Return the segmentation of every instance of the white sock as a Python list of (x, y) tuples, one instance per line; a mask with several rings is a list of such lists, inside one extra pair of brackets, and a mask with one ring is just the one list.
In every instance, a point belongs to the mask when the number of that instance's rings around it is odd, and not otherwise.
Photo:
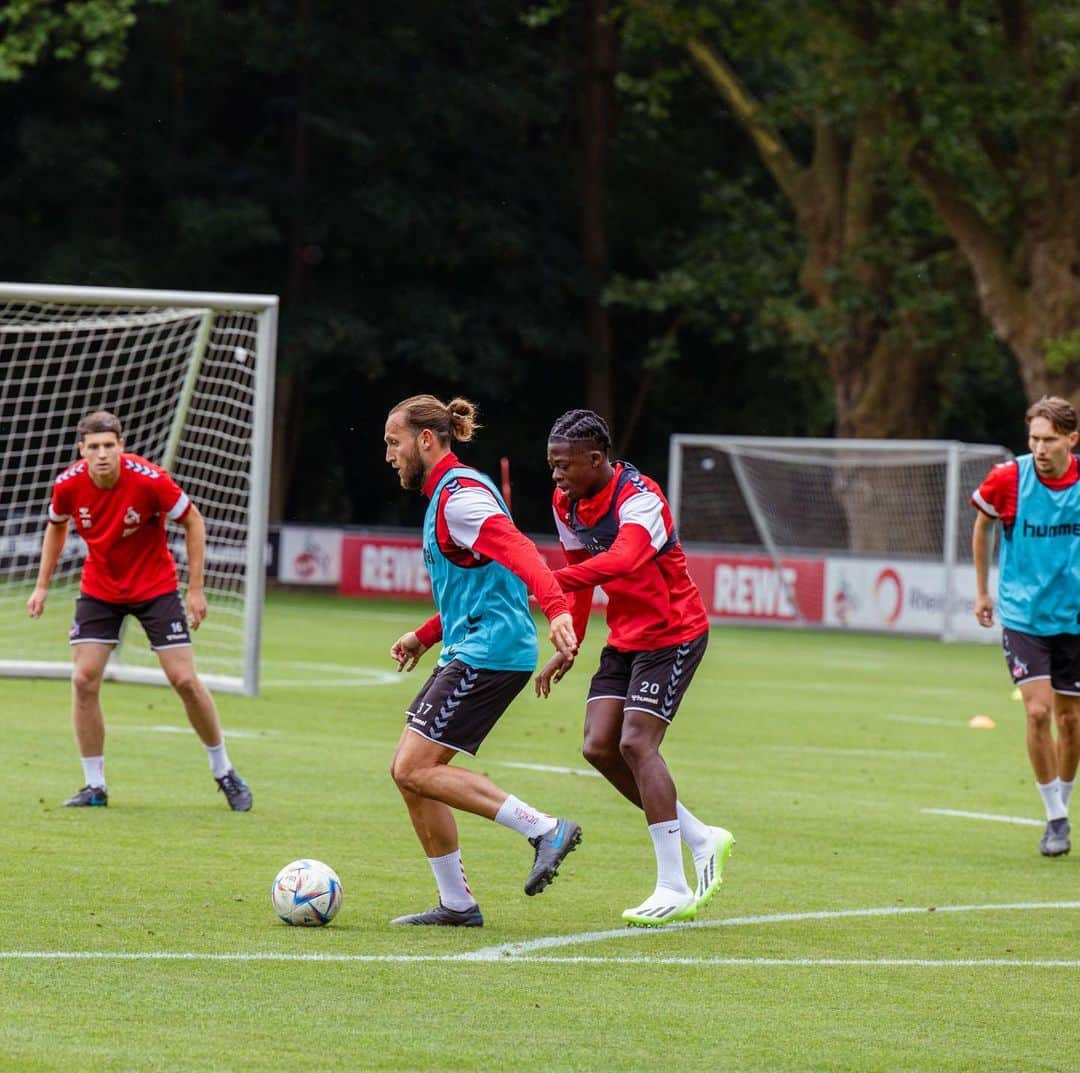
[(441, 902), (446, 908), (459, 911), (470, 908), (475, 905), (476, 901), (468, 884), (461, 859), (460, 851), (456, 851), (441, 857), (428, 859), (437, 883)]
[(81, 757), (86, 785), (98, 788), (106, 788), (104, 772), (104, 756)]
[(1076, 780), (1066, 781), (1059, 778), (1058, 780), (1062, 802), (1067, 814), (1070, 799), (1074, 788)]
[(681, 833), (678, 819), (674, 819), (649, 825), (648, 829), (653, 842), (657, 861), (657, 886), (666, 888), (678, 894), (691, 894), (683, 868)]
[(207, 752), (212, 773), (215, 780), (222, 777), (232, 768), (228, 757), (224, 740), (217, 746), (204, 746)]
[(529, 838), (544, 834), (553, 829), (557, 823), (557, 819), (533, 808), (511, 794), (507, 797), (494, 818), (495, 822), (507, 827)]
[(1047, 821), (1067, 817), (1067, 809), (1062, 799), (1061, 786), (1060, 780), (1056, 778), (1047, 784), (1035, 783), (1042, 798), (1045, 808)]
[(703, 852), (708, 844), (710, 828), (691, 813), (682, 803), (677, 801), (676, 806), (682, 841), (686, 844), (691, 853), (695, 856)]

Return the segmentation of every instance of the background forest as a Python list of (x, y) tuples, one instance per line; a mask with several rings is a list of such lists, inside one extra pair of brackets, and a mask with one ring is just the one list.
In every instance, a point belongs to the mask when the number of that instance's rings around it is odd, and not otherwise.
[(282, 299), (272, 512), (275, 519), (350, 524), (415, 524), (420, 501), (402, 496), (382, 460), (382, 425), (389, 406), (415, 392), (468, 395), (479, 403), (486, 428), (467, 458), (493, 473), (502, 454), (511, 458), (517, 521), (529, 531), (547, 531), (545, 433), (562, 410), (587, 404), (610, 417), (620, 453), (663, 479), (670, 433), (959, 438), (1022, 447), (1026, 401), (1049, 391), (1080, 397), (1080, 8), (1068, 0), (914, 0), (910, 2), (567, 0), (532, 7), (513, 0), (345, 4), (307, 0), (88, 0), (70, 3), (0, 2), (0, 277), (5, 280), (278, 293)]

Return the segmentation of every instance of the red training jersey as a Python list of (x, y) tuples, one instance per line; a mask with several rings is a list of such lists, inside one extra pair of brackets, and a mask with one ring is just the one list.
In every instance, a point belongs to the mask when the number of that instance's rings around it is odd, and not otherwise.
[[(465, 568), (479, 566), (494, 560), (518, 576), (533, 594), (548, 620), (568, 612), (567, 600), (534, 543), (517, 529), (510, 517), (504, 513), (483, 481), (463, 475), (443, 488), (436, 509), (436, 539), (441, 552), (455, 565)], [(467, 468), (452, 451), (436, 464), (425, 480), (423, 494), (430, 498), (442, 477), (451, 468)], [(442, 637), (441, 618), (436, 614), (416, 631), (421, 643), (429, 648)]]
[(190, 500), (165, 470), (134, 454), (123, 453), (121, 457), (119, 478), (113, 488), (99, 488), (91, 479), (86, 461), (81, 460), (61, 473), (54, 483), (49, 512), (50, 522), (59, 523), (71, 520), (89, 550), (82, 571), (81, 590), (87, 595), (109, 603), (139, 603), (178, 589), (176, 566), (166, 542), (165, 519), (179, 520), (190, 509)]
[(559, 488), (554, 491), (553, 506), (557, 531), (568, 565), (554, 572), (563, 589), (574, 593), (572, 610), (576, 635), (583, 639), (594, 587), (599, 585), (608, 597), (606, 616), (610, 632), (607, 644), (622, 651), (651, 651), (680, 644), (708, 630), (709, 620), (700, 592), (689, 574), (685, 553), (679, 543), (668, 503), (658, 483), (624, 462), (615, 462), (613, 477), (597, 495), (573, 503)]
[[(986, 515), (1001, 521), (1006, 528), (1010, 527), (1016, 518), (1018, 495), (1018, 465), (1015, 459), (995, 465), (971, 496), (971, 503)], [(1053, 479), (1042, 478), (1036, 471), (1036, 477), (1048, 488), (1054, 491), (1060, 491), (1077, 483), (1080, 478), (1080, 466), (1076, 455), (1071, 455), (1068, 468), (1061, 478)]]

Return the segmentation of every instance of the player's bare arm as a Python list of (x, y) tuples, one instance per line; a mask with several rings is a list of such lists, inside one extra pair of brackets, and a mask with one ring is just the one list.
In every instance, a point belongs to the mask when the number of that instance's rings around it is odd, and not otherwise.
[(417, 665), (423, 654), (427, 651), (427, 647), (420, 640), (416, 632), (411, 631), (401, 636), (391, 647), (390, 656), (396, 661), (398, 672), (404, 671), (411, 672)]
[(995, 519), (979, 510), (976, 514), (972, 538), (972, 546), (976, 580), (975, 616), (980, 625), (987, 628), (993, 625), (994, 619), (993, 600), (988, 588), (989, 580), (989, 571), (993, 542)]
[(550, 694), (551, 686), (559, 682), (571, 668), (574, 663), (574, 657), (567, 657), (563, 652), (556, 652), (541, 669), (536, 676), (534, 683), (536, 697), (547, 698)]
[(179, 520), (179, 524), (184, 528), (188, 565), (188, 583), (185, 603), (191, 629), (195, 631), (206, 617), (208, 609), (204, 588), (204, 574), (206, 535), (205, 522), (197, 507), (192, 503)]
[(50, 581), (66, 541), (69, 523), (67, 519), (62, 522), (54, 522), (50, 520), (44, 534), (38, 574), (35, 587), (27, 603), (28, 612), (31, 618), (39, 618), (44, 610)]

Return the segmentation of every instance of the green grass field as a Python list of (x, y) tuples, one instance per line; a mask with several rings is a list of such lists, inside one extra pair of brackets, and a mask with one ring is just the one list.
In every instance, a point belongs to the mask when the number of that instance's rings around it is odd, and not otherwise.
[[(460, 820), (465, 865), (487, 921), (484, 929), (400, 929), (388, 919), (435, 904), (435, 885), (386, 768), (410, 701), (433, 654), (411, 675), (394, 675), (388, 645), (427, 614), (427, 607), (278, 594), (267, 605), (262, 696), (218, 698), (233, 760), (256, 795), (251, 814), (229, 813), (171, 691), (107, 683), (109, 809), (65, 810), (59, 803), (81, 784), (64, 681), (4, 681), (3, 859), (13, 885), (0, 903), (0, 1071), (15, 1073), (340, 1070), (453, 1071), (1009, 1071), (1076, 1069), (1076, 974), (1080, 964), (1080, 856), (1044, 861), (1038, 853), (1040, 807), (1023, 750), (1023, 720), (996, 648), (817, 633), (719, 630), (664, 747), (684, 801), (705, 820), (732, 828), (739, 840), (720, 893), (696, 923), (655, 931), (622, 928), (619, 913), (651, 892), (655, 866), (643, 819), (587, 769), (579, 751), (585, 686), (605, 631), (595, 620), (581, 662), (547, 703), (522, 694), (470, 764), (534, 805), (577, 818), (585, 839), (541, 897), (521, 894), (533, 851), (517, 834), (470, 816)], [(339, 871), (346, 895), (338, 920), (323, 930), (280, 925), (268, 901), (277, 868), (300, 855), (324, 859)], [(997, 730), (969, 730), (968, 719), (990, 714)]]

